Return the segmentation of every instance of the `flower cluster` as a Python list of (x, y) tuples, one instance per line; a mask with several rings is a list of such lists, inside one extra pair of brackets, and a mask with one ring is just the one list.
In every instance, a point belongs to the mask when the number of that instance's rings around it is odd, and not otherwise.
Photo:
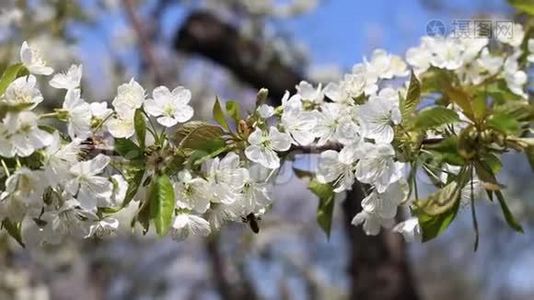
[[(137, 206), (131, 225), (140, 226), (145, 233), (153, 226), (158, 234), (180, 239), (193, 235), (206, 236), (229, 221), (253, 221), (267, 211), (272, 202), (268, 191), (284, 162), (292, 158), (292, 151), (318, 152), (319, 162), (316, 170), (311, 170), (310, 189), (320, 198), (319, 210), (334, 203), (335, 194), (359, 188), (365, 196), (352, 222), (370, 235), (377, 235), (383, 227), (390, 227), (399, 220), (399, 207), (404, 206), (411, 217), (392, 228), (409, 239), (431, 239), (445, 229), (460, 208), (470, 204), (475, 219), (474, 194), (483, 188), (491, 198), (497, 197), (509, 225), (520, 232), (521, 228), (508, 209), (496, 175), (501, 168), (500, 155), (509, 150), (523, 151), (531, 157), (534, 144), (529, 135), (530, 122), (534, 121), (534, 109), (528, 101), (526, 68), (534, 61), (534, 39), (530, 39), (520, 25), (516, 24), (514, 38), (493, 43), (488, 38), (423, 37), (420, 46), (407, 50), (406, 59), (377, 49), (337, 82), (314, 85), (304, 81), (297, 86), (294, 95), (287, 91), (277, 108), (266, 104), (267, 90), (260, 90), (254, 112), (242, 116), (238, 103), (229, 100), (223, 108), (217, 99), (213, 109), (215, 124), (191, 120), (195, 112), (190, 105), (191, 91), (180, 86), (171, 90), (163, 86), (155, 87), (150, 94), (134, 79), (119, 86), (109, 108), (107, 102), (87, 102), (81, 94), (82, 65), (73, 65), (63, 73), (56, 73), (26, 41), (20, 51), (20, 63), (8, 67), (0, 81), (0, 192), (0, 219), (4, 228), (21, 243), (53, 243), (68, 235), (101, 237), (113, 233), (120, 225), (115, 215), (133, 205)], [(38, 85), (45, 75), (50, 86), (64, 92), (63, 106), (49, 113), (39, 113), (39, 106), (44, 100)], [(422, 172), (436, 189), (424, 199), (419, 197), (417, 179)], [(66, 130), (60, 130), (57, 121), (64, 123)], [(332, 218), (332, 209), (327, 209), (326, 218)]]

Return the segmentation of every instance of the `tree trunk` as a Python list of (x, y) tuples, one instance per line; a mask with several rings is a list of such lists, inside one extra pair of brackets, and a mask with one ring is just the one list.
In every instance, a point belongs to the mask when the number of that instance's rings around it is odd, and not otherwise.
[(367, 236), (360, 226), (351, 225), (352, 218), (361, 210), (361, 201), (364, 197), (360, 184), (353, 185), (353, 190), (347, 193), (347, 197), (343, 203), (344, 219), (347, 232), (350, 261), (348, 269), (351, 279), (350, 299), (357, 300), (402, 300), (419, 299), (410, 270), (406, 246), (401, 235), (394, 233), (389, 230), (382, 230), (378, 236)]

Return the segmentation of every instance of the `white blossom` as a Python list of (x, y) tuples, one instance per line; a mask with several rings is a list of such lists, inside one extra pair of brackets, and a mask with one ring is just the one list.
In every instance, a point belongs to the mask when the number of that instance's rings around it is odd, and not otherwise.
[(317, 180), (322, 183), (328, 183), (332, 182), (335, 188), (334, 191), (338, 193), (346, 190), (350, 190), (355, 180), (355, 165), (357, 157), (356, 145), (346, 147), (340, 152), (332, 150), (328, 150), (321, 153), (317, 173)]
[(247, 169), (240, 166), (240, 157), (235, 153), (230, 151), (224, 158), (220, 159), (218, 157), (206, 162), (204, 168), (207, 172), (207, 179), (210, 184), (210, 191), (213, 193), (212, 202), (219, 202), (225, 204), (231, 204), (236, 201), (241, 197), (241, 191), (249, 176)]
[(124, 111), (129, 113), (128, 114), (118, 115), (108, 120), (106, 124), (108, 130), (113, 137), (118, 138), (128, 138), (134, 135), (135, 131), (134, 122), (134, 111)]
[(31, 74), (40, 75), (50, 75), (55, 71), (51, 67), (47, 66), (46, 63), (41, 56), (40, 52), (38, 50), (30, 48), (29, 44), (25, 41), (24, 41), (20, 50), (20, 57), (21, 61)]
[(405, 62), (398, 56), (389, 54), (383, 49), (375, 49), (369, 62), (365, 59), (364, 59), (368, 73), (378, 78), (389, 79), (393, 78), (395, 76), (404, 76), (408, 75)]
[(243, 188), (243, 195), (242, 200), (238, 203), (241, 207), (241, 215), (247, 215), (250, 213), (257, 213), (272, 202), (269, 194), (267, 181), (271, 172), (272, 171), (258, 164), (254, 164), (248, 168), (249, 175), (250, 175)]
[(364, 232), (368, 235), (378, 235), (380, 232), (382, 226), (387, 224), (391, 222), (391, 219), (383, 219), (378, 215), (374, 213), (370, 213), (364, 210), (355, 215), (355, 216), (351, 222), (352, 225), (357, 226), (363, 223), (363, 228)]
[(395, 151), (390, 144), (376, 144), (378, 145), (364, 144), (361, 150), (362, 156), (356, 167), (355, 175), (358, 180), (363, 183), (368, 183), (374, 185), (378, 193), (383, 193), (391, 183), (399, 180), (403, 175), (404, 163), (399, 162), (394, 160), (395, 156)]
[(433, 54), (431, 47), (434, 38), (426, 36), (421, 38), (421, 42), (420, 46), (416, 47), (409, 48), (406, 53), (406, 61), (414, 68), (413, 70), (415, 74), (420, 74), (424, 72), (430, 68)]
[(91, 160), (79, 162), (74, 165), (70, 168), (70, 173), (72, 174), (73, 178), (68, 181), (65, 186), (66, 190), (77, 198), (83, 208), (89, 210), (95, 210), (99, 206), (105, 207), (109, 206), (113, 190), (113, 186), (111, 181), (104, 177), (98, 176), (110, 162), (110, 158), (104, 155), (100, 154)]
[(383, 219), (390, 219), (394, 218), (397, 212), (397, 208), (405, 198), (408, 193), (408, 186), (406, 182), (401, 180), (391, 184), (383, 193), (380, 193), (375, 190), (371, 191), (369, 195), (362, 200), (362, 208), (367, 212), (376, 214)]
[(86, 238), (95, 237), (99, 238), (103, 238), (111, 235), (117, 230), (119, 225), (119, 221), (117, 219), (109, 217), (107, 217), (103, 219), (96, 222), (91, 225), (89, 229), (89, 233), (84, 237)]
[(195, 236), (207, 236), (211, 233), (210, 224), (206, 220), (198, 216), (190, 214), (184, 213), (180, 213), (176, 215), (173, 223), (170, 234), (174, 240), (182, 240), (192, 235)]
[(362, 136), (373, 139), (378, 143), (389, 143), (393, 141), (394, 135), (393, 125), (398, 125), (401, 121), (401, 115), (397, 98), (392, 99), (385, 94), (390, 93), (385, 89), (377, 96), (372, 98), (366, 103), (359, 107), (358, 114), (362, 131)]
[(145, 99), (145, 91), (142, 86), (138, 83), (132, 78), (129, 82), (121, 85), (117, 88), (117, 94), (112, 103), (113, 106), (118, 114), (122, 116), (131, 115), (133, 116), (133, 111), (134, 111), (142, 106)]
[(188, 170), (183, 170), (178, 175), (179, 181), (174, 184), (175, 195), (176, 199), (176, 206), (181, 209), (195, 210), (195, 212), (202, 213), (206, 212), (210, 205), (211, 194), (210, 185), (205, 179), (198, 177), (193, 178), (191, 174)]
[(111, 176), (112, 190), (112, 195), (110, 201), (110, 205), (115, 206), (122, 205), (124, 200), (125, 199), (128, 188), (128, 183), (122, 175), (116, 174)]
[(419, 240), (422, 238), (422, 233), (421, 228), (418, 220), (415, 216), (397, 224), (392, 230), (399, 233), (403, 235), (404, 239), (408, 242)]
[(513, 93), (523, 97), (524, 99), (527, 96), (523, 88), (525, 84), (526, 84), (528, 80), (527, 75), (524, 71), (519, 69), (519, 66), (517, 60), (521, 52), (517, 52), (505, 59), (503, 70), (504, 78), (506, 82), (508, 87)]
[(143, 106), (148, 114), (157, 118), (158, 123), (166, 127), (171, 127), (179, 123), (185, 122), (192, 118), (194, 112), (192, 107), (188, 105), (191, 98), (191, 92), (183, 87), (177, 87), (172, 92), (166, 87), (160, 86), (153, 90), (153, 99), (148, 99)]
[(289, 150), (291, 143), (291, 137), (286, 133), (281, 132), (274, 126), (270, 128), (268, 133), (257, 128), (248, 138), (249, 145), (245, 150), (245, 154), (248, 159), (254, 162), (258, 163), (267, 168), (275, 169), (280, 167), (280, 159), (275, 151), (283, 152)]
[(330, 140), (334, 138), (337, 129), (339, 124), (340, 118), (340, 114), (342, 116), (343, 106), (337, 103), (325, 103), (321, 106), (321, 110), (317, 117), (317, 124), (314, 130), (315, 134), (319, 139), (317, 143), (318, 146), (321, 146), (325, 144)]
[(49, 83), (53, 87), (59, 89), (63, 89), (70, 90), (79, 88), (80, 86), (82, 75), (83, 65), (72, 65), (66, 73), (61, 73), (55, 74)]
[(267, 104), (261, 104), (257, 109), (257, 111), (261, 118), (265, 119), (269, 118), (274, 115), (274, 108), (271, 106)]
[(461, 67), (464, 63), (462, 53), (462, 48), (460, 47), (455, 39), (442, 37), (440, 38), (435, 38), (431, 44), (431, 48), (433, 54), (430, 62), (434, 66), (439, 68), (451, 70), (455, 70)]
[(52, 136), (47, 132), (39, 128), (37, 122), (38, 117), (33, 113), (28, 111), (24, 111), (19, 113), (8, 113), (4, 119), (4, 129), (5, 127), (3, 145), (0, 147), (0, 151), (3, 156), (10, 157), (16, 155), (24, 157), (31, 155), (35, 150), (40, 149), (49, 145), (52, 143)]
[(0, 198), (0, 216), (8, 217), (13, 221), (20, 221), (24, 215), (27, 214), (29, 209), (33, 210), (33, 215), (39, 214), (42, 202), (42, 195), (46, 186), (46, 182), (43, 171), (39, 170), (32, 170), (26, 167), (21, 167), (5, 180), (5, 192), (1, 193)]
[(317, 125), (318, 113), (315, 111), (305, 111), (302, 107), (294, 106), (287, 106), (283, 111), (281, 119), (281, 123), (284, 128), (286, 132), (290, 134), (296, 144), (304, 145), (308, 145), (315, 140), (315, 136), (314, 129)]
[(80, 140), (75, 139), (75, 140), (67, 144), (62, 144), (60, 135), (57, 131), (52, 134), (52, 141), (49, 146), (44, 149), (43, 156), (45, 171), (47, 175), (47, 179), (50, 185), (53, 186), (68, 179), (69, 175), (68, 171), (72, 165), (78, 162), (78, 155), (80, 152)]
[(525, 35), (525, 33), (521, 24), (509, 22), (501, 22), (498, 32), (496, 27), (495, 30), (496, 30), (495, 34), (498, 40), (503, 43), (508, 44), (513, 47), (519, 47), (521, 44)]
[(322, 103), (324, 98), (324, 93), (322, 89), (322, 85), (320, 84), (315, 88), (309, 83), (305, 81), (301, 81), (296, 87), (297, 91), (303, 101), (309, 101), (318, 104)]
[(79, 208), (80, 204), (75, 198), (68, 198), (61, 207), (56, 210), (47, 211), (41, 216), (41, 220), (45, 221), (47, 225), (44, 228), (44, 241), (48, 243), (55, 244), (59, 243), (66, 236), (71, 235), (79, 237), (87, 236), (87, 232), (84, 220), (96, 218), (93, 214), (87, 212)]
[(67, 91), (63, 105), (63, 111), (67, 113), (68, 123), (68, 133), (71, 138), (76, 138), (84, 139), (91, 135), (91, 112), (90, 105), (82, 99), (80, 97), (82, 92), (78, 89), (72, 89)]
[(36, 78), (32, 74), (24, 77), (20, 77), (11, 82), (6, 89), (4, 95), (0, 99), (0, 103), (10, 106), (14, 106), (19, 107), (22, 109), (34, 109), (37, 105), (43, 101), (43, 97), (37, 86)]

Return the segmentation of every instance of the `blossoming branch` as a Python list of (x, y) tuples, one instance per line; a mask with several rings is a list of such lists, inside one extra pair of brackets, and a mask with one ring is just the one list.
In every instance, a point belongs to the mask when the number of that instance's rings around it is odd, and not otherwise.
[[(454, 219), (460, 207), (470, 207), (478, 243), (475, 201), (482, 201), (479, 191), (484, 190), (488, 199), (499, 203), (505, 220), (515, 231), (523, 231), (507, 206), (503, 191), (504, 185), (496, 179), (502, 167), (501, 155), (509, 151), (525, 152), (529, 161), (534, 161), (534, 140), (530, 137), (534, 111), (526, 90), (528, 68), (534, 61), (533, 27), (513, 24), (513, 38), (496, 41), (487, 38), (423, 37), (419, 46), (408, 50), (404, 59), (378, 49), (338, 82), (315, 85), (302, 81), (293, 93), (287, 92), (278, 108), (267, 104), (268, 91), (260, 90), (253, 113), (244, 115), (237, 102), (228, 101), (223, 107), (217, 98), (213, 107), (214, 122), (190, 121), (195, 113), (190, 105), (191, 92), (184, 87), (171, 88), (160, 86), (149, 92), (133, 79), (119, 86), (109, 108), (107, 102), (88, 102), (81, 93), (82, 65), (73, 65), (64, 72), (55, 72), (27, 42), (20, 49), (20, 62), (7, 67), (0, 79), (0, 218), (3, 228), (22, 245), (60, 242), (65, 236), (102, 237), (113, 233), (120, 225), (115, 215), (133, 205), (137, 207), (130, 226), (142, 228), (145, 234), (152, 226), (159, 235), (182, 239), (192, 235), (207, 236), (227, 222), (248, 222), (255, 233), (259, 230), (257, 218), (268, 212), (273, 200), (269, 193), (283, 163), (294, 158), (293, 153), (319, 153), (317, 170), (295, 170), (309, 179), (309, 189), (319, 197), (318, 221), (323, 230), (330, 232), (334, 203), (348, 190), (360, 187), (366, 196), (361, 203), (362, 211), (355, 215), (352, 224), (361, 225), (367, 234), (376, 235), (385, 227), (401, 233), (409, 240), (430, 240), (443, 232)], [(63, 106), (47, 113), (39, 113), (38, 108), (43, 99), (37, 77), (47, 78), (48, 84), (64, 94)], [(428, 197), (419, 197), (418, 181), (421, 174), (433, 183), (434, 190)], [(399, 214), (402, 207), (410, 215)]]

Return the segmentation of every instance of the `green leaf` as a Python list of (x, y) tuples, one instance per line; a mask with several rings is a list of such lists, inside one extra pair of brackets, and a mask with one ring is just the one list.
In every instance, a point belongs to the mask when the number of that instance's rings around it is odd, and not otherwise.
[(439, 106), (427, 108), (420, 111), (416, 117), (415, 122), (415, 128), (426, 130), (426, 129), (435, 128), (443, 125), (448, 124), (454, 123), (460, 121), (458, 114), (454, 111), (450, 109)]
[(334, 206), (334, 202), (335, 194), (331, 186), (332, 185), (319, 183), (319, 182), (314, 180), (309, 183), (308, 187), (319, 199), (319, 203), (317, 213), (317, 222), (329, 238), (330, 235)]
[(114, 150), (120, 155), (125, 158), (131, 160), (138, 159), (143, 157), (143, 150), (137, 145), (132, 141), (130, 139), (120, 138), (115, 140), (114, 146)]
[(479, 122), (483, 121), (486, 117), (487, 113), (487, 106), (488, 106), (486, 102), (487, 97), (485, 93), (477, 93), (474, 98), (471, 107), (472, 105), (473, 112), (475, 119), (479, 121)]
[(418, 218), (422, 231), (422, 241), (425, 242), (434, 238), (447, 229), (450, 224), (454, 219), (458, 211), (460, 203), (461, 190), (468, 180), (466, 170), (462, 170), (457, 177), (443, 188), (430, 195), (426, 201), (421, 201), (416, 204), (415, 212)]
[(8, 219), (4, 219), (2, 222), (2, 228), (6, 229), (6, 230), (10, 236), (14, 238), (19, 244), (21, 247), (25, 248), (25, 245), (22, 240), (21, 231), (21, 223), (15, 223), (11, 221)]
[(122, 207), (126, 207), (129, 204), (136, 194), (142, 182), (143, 177), (145, 172), (144, 168), (130, 168), (125, 170), (124, 175), (125, 173), (125, 178), (128, 184), (128, 186), (125, 197), (122, 204)]
[(237, 124), (241, 119), (241, 114), (240, 105), (238, 102), (231, 100), (226, 102), (226, 110), (227, 112)]
[(416, 203), (418, 209), (424, 213), (429, 216), (436, 216), (445, 213), (451, 209), (458, 202), (460, 198), (462, 185), (456, 181), (452, 181), (442, 188), (438, 190), (425, 199), (421, 200)]
[(229, 126), (225, 118), (224, 113), (221, 106), (218, 98), (216, 98), (213, 108), (213, 117), (215, 121), (221, 125), (224, 129), (229, 130)]
[(461, 166), (465, 165), (465, 161), (463, 157), (459, 154), (458, 149), (458, 136), (451, 136), (446, 138), (442, 141), (436, 144), (430, 145), (425, 145), (425, 149), (431, 150), (433, 155), (432, 154), (432, 159), (438, 161), (444, 162), (452, 165)]
[(508, 225), (513, 229), (518, 232), (524, 233), (522, 226), (515, 220), (515, 218), (512, 213), (509, 209), (506, 203), (504, 196), (501, 191), (495, 191), (498, 200), (502, 210), (503, 214)]
[(503, 113), (496, 113), (492, 115), (488, 118), (488, 122), (487, 122), (489, 126), (502, 132), (508, 134), (516, 134), (520, 127), (520, 125), (518, 121), (513, 117), (509, 115), (507, 115)]
[(300, 169), (293, 167), (293, 170), (296, 176), (300, 179), (306, 179), (310, 180), (315, 177), (315, 173), (310, 171)]
[[(140, 201), (139, 207), (134, 218), (133, 219), (131, 223), (131, 227), (134, 227), (135, 223), (135, 222), (139, 222), (143, 228), (143, 234), (146, 234), (148, 232), (150, 225), (150, 218), (151, 214), (150, 205), (150, 200), (148, 196), (151, 194), (147, 194), (147, 196), (144, 201)], [(150, 178), (149, 176), (147, 179)]]
[(498, 105), (505, 105), (508, 103), (519, 102), (523, 101), (516, 101), (522, 99), (522, 97), (513, 93), (508, 87), (507, 83), (504, 79), (500, 79), (495, 82), (485, 86), (482, 92), (493, 99), (494, 103)]
[(185, 157), (181, 155), (178, 154), (174, 154), (172, 158), (169, 162), (165, 167), (165, 174), (171, 176), (179, 172), (183, 167), (183, 165), (185, 161)]
[(5, 70), (1, 78), (0, 79), (0, 95), (2, 95), (5, 91), (11, 82), (12, 82), (16, 79), (18, 74), (23, 70), (25, 69), (22, 63), (18, 63), (10, 66)]
[(501, 105), (496, 105), (493, 110), (494, 114), (503, 114), (511, 117), (520, 122), (533, 121), (534, 119), (534, 105), (532, 104), (518, 101), (511, 102), (509, 101)]
[(175, 196), (172, 183), (167, 175), (161, 175), (154, 179), (150, 189), (150, 193), (149, 197), (150, 201), (150, 216), (154, 223), (157, 233), (161, 236), (166, 235), (171, 226), (175, 207)]
[(173, 138), (173, 143), (181, 150), (202, 150), (210, 153), (226, 146), (223, 137), (224, 131), (221, 127), (204, 122), (194, 121), (185, 124), (180, 128), (177, 131)]
[(400, 107), (403, 121), (408, 120), (411, 115), (416, 109), (421, 100), (421, 84), (412, 70), (411, 74), (408, 90), (405, 98), (401, 98)]
[(483, 187), (487, 190), (493, 191), (497, 191), (505, 187), (496, 180), (495, 174), (491, 166), (487, 162), (483, 161), (474, 161), (475, 170), (478, 176), (482, 183)]
[(447, 229), (451, 222), (453, 221), (457, 214), (460, 202), (461, 201), (456, 201), (452, 207), (448, 210), (441, 214), (435, 216), (426, 214), (423, 212), (418, 212), (418, 218), (419, 222), (422, 232), (422, 241), (425, 242), (431, 240), (436, 237)]
[(139, 145), (141, 149), (145, 148), (146, 129), (146, 122), (145, 118), (141, 109), (137, 109), (135, 112), (134, 119), (134, 126), (137, 139)]
[(462, 111), (467, 117), (473, 121), (477, 121), (474, 111), (473, 111), (471, 95), (465, 91), (459, 88), (451, 86), (448, 81), (444, 86), (444, 90), (446, 95), (452, 103), (454, 103), (460, 107)]
[(515, 8), (520, 11), (531, 15), (534, 16), (534, 2), (531, 0), (509, 0), (508, 2)]

